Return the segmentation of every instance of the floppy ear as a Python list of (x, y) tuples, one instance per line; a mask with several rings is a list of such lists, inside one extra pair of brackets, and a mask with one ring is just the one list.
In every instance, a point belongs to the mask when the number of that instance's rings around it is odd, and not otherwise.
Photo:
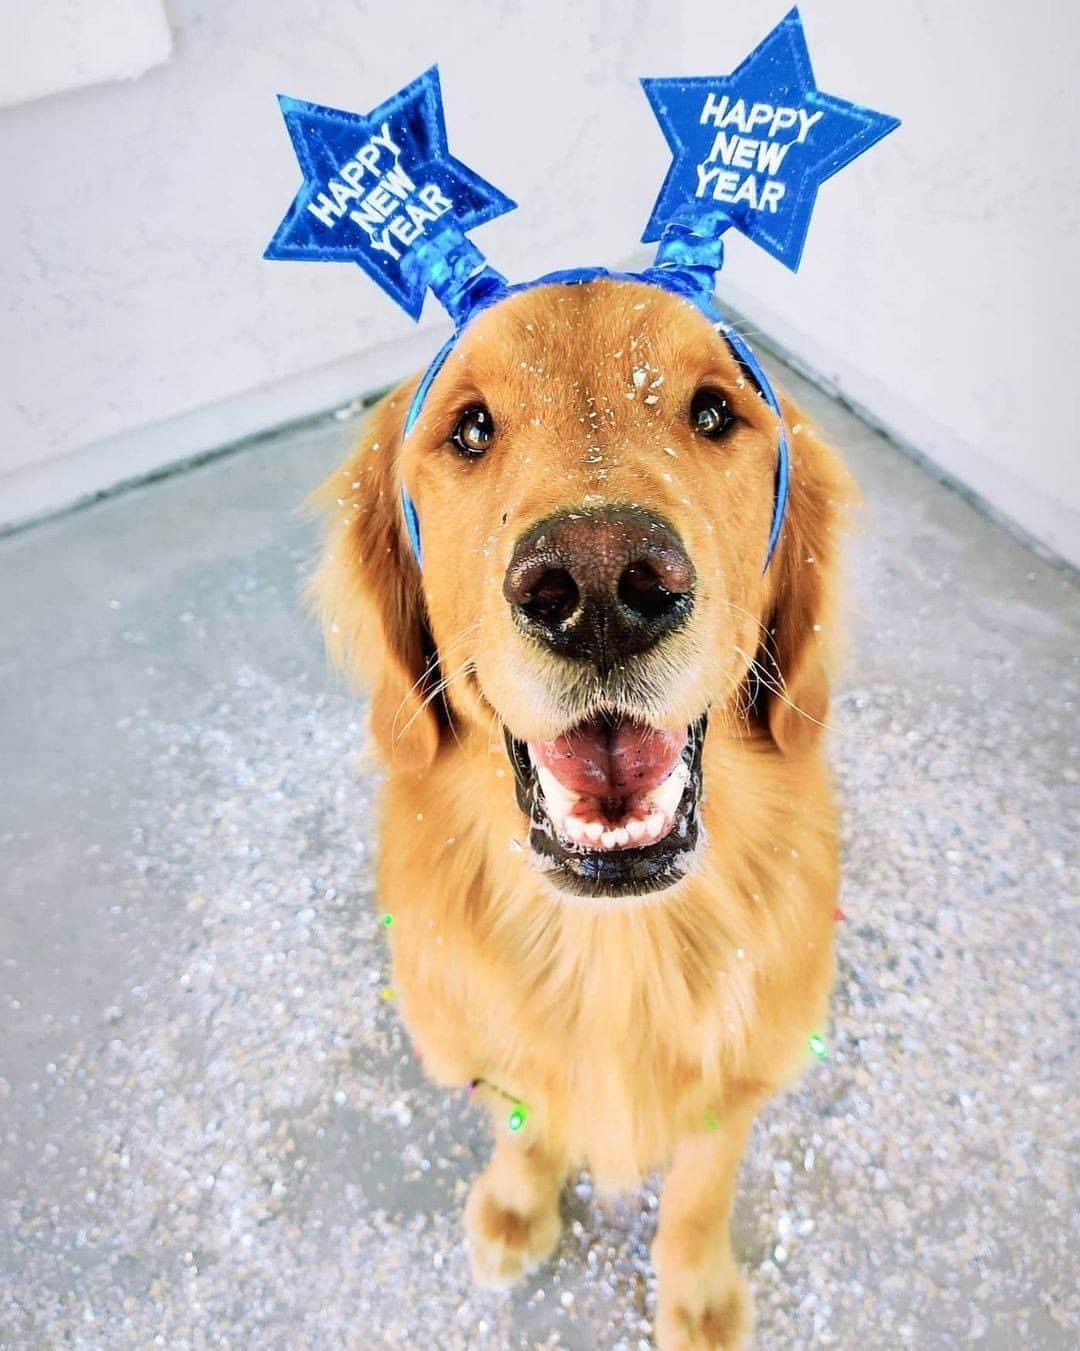
[(768, 649), (758, 655), (772, 689), (767, 694), (766, 719), (770, 736), (780, 750), (788, 755), (809, 749), (818, 743), (828, 716), (831, 678), (840, 653), (838, 616), (842, 543), (849, 524), (848, 514), (859, 498), (854, 482), (838, 456), (817, 437), (792, 403), (781, 401), (788, 435), (791, 465), (789, 502), (777, 552), (769, 568), (776, 570)]
[(403, 523), (397, 463), (405, 417), (416, 381), (411, 381), (385, 397), (367, 417), (354, 455), (313, 494), (312, 503), (327, 514), (331, 523), (321, 562), (309, 588), (314, 610), (321, 621), (330, 655), (351, 677), (371, 690), (370, 723), (374, 740), (385, 760), (393, 766), (422, 771), (433, 762), (440, 742), (439, 710), (425, 698), (429, 682), (435, 683), (437, 663), (427, 626), (419, 569), (412, 554)]

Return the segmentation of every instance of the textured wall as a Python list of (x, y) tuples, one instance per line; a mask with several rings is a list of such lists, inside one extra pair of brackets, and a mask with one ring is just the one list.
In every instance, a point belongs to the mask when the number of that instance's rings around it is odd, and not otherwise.
[[(296, 164), (272, 97), (276, 91), (364, 109), (438, 59), (454, 149), (524, 206), (478, 236), (495, 263), (516, 277), (575, 262), (622, 262), (632, 253), (668, 159), (636, 77), (724, 69), (736, 63), (782, 13), (745, 0), (552, 1), (412, 0), (386, 7), (325, 0), (170, 0), (174, 59), (133, 84), (106, 85), (0, 111), (0, 157), (8, 186), (0, 226), (0, 494), (7, 517), (30, 514), (129, 475), (371, 388), (420, 363), (435, 344), (351, 269), (263, 263), (259, 254), (298, 182)], [(1077, 557), (1077, 402), (1071, 382), (1078, 355), (1076, 205), (1068, 139), (1078, 112), (1071, 79), (1080, 11), (1032, 0), (1019, 11), (1004, 0), (935, 5), (923, 0), (886, 10), (854, 0), (809, 0), (802, 11), (821, 87), (902, 116), (904, 128), (824, 187), (799, 276), (734, 240), (722, 292), (805, 362), (1040, 538)]]

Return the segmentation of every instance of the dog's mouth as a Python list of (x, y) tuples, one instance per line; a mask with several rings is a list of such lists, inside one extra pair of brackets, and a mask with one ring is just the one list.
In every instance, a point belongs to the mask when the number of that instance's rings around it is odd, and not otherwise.
[(701, 758), (706, 721), (704, 715), (679, 736), (621, 716), (602, 714), (579, 724), (551, 741), (524, 743), (507, 734), (507, 745), (514, 769), (518, 803), (530, 820), (530, 847), (548, 875), (559, 888), (576, 895), (599, 897), (640, 895), (666, 888), (687, 874), (699, 837), (698, 811), (702, 785)]

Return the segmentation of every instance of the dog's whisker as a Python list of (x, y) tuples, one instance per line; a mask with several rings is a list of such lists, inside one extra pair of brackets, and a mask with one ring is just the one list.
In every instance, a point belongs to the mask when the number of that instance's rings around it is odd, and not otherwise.
[(786, 682), (781, 669), (772, 648), (773, 644), (773, 634), (761, 620), (749, 610), (735, 602), (725, 598), (720, 598), (727, 608), (748, 618), (757, 628), (761, 636), (762, 641), (759, 649), (766, 657), (775, 670), (777, 678), (782, 687), (786, 688)]
[(747, 338), (761, 337), (770, 338), (768, 332), (760, 327), (748, 321), (728, 321), (728, 327), (740, 335)]
[[(391, 738), (397, 741), (411, 725), (414, 719), (428, 707), (432, 699), (443, 691), (439, 688), (434, 688), (430, 691), (425, 691), (425, 696), (405, 727), (399, 730), (399, 719), (410, 699), (440, 668), (443, 663), (440, 654), (435, 654), (429, 659), (421, 673), (405, 692), (400, 701), (394, 715), (391, 728)], [(477, 621), (458, 634), (449, 639), (444, 650), (447, 655), (469, 638), (480, 628), (482, 621)]]
[(396, 719), (392, 733), (393, 739), (398, 740), (406, 734), (414, 723), (433, 702), (456, 682), (475, 672), (475, 663), (470, 656), (450, 673), (439, 680), (426, 693), (405, 724), (398, 729)]
[(837, 730), (834, 726), (818, 719), (794, 702), (787, 694), (785, 689), (773, 682), (757, 661), (736, 645), (735, 650), (748, 664), (748, 669), (754, 672), (757, 677), (767, 689), (795, 712), (815, 725), (829, 731)]

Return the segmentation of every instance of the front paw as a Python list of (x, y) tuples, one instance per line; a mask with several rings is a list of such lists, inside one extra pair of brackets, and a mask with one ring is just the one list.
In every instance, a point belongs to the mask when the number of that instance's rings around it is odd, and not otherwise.
[(721, 1269), (706, 1270), (666, 1265), (659, 1278), (656, 1342), (661, 1351), (733, 1351), (744, 1346), (752, 1323), (752, 1301), (743, 1276), (733, 1264)]
[(478, 1285), (490, 1288), (505, 1288), (543, 1263), (552, 1253), (559, 1239), (561, 1227), (557, 1192), (539, 1205), (533, 1197), (530, 1204), (514, 1205), (515, 1198), (497, 1194), (490, 1169), (477, 1179), (471, 1190), (464, 1213), (464, 1227), (474, 1280)]

